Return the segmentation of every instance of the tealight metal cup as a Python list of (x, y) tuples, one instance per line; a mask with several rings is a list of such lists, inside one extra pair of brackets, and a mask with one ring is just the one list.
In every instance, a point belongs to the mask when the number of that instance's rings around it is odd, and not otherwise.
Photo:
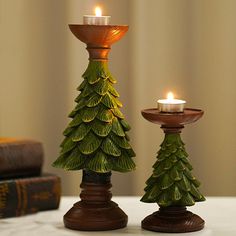
[(167, 103), (159, 102), (158, 100), (158, 110), (161, 112), (172, 113), (176, 113), (180, 112), (179, 113), (184, 111), (184, 107), (186, 102), (182, 100), (176, 100), (180, 102), (176, 103), (178, 102), (174, 103)]

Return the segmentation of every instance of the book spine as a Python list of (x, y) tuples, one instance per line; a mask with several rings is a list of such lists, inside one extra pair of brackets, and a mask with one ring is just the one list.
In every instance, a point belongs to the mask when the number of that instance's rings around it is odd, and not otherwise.
[(59, 206), (61, 190), (60, 178), (54, 175), (48, 175), (50, 176), (45, 176), (20, 179), (0, 181), (0, 218), (4, 218), (24, 215), (46, 210), (57, 209)]
[(42, 144), (40, 142), (26, 141), (13, 141), (15, 142), (3, 143), (0, 142), (0, 179), (29, 176), (36, 176), (40, 175), (43, 162), (43, 154), (44, 156)]

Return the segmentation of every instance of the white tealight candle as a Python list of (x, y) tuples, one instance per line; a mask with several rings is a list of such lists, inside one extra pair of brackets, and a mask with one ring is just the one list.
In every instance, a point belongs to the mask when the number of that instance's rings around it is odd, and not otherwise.
[(174, 97), (173, 93), (169, 92), (167, 96), (167, 99), (164, 99), (158, 100), (158, 110), (161, 112), (167, 112), (171, 113), (178, 112), (183, 112), (184, 110), (184, 106), (186, 102), (187, 101), (176, 99), (174, 99)]
[(112, 16), (102, 16), (102, 12), (100, 7), (96, 7), (95, 10), (95, 15), (84, 15), (83, 18), (83, 23), (89, 25), (108, 25), (109, 23), (110, 17)]

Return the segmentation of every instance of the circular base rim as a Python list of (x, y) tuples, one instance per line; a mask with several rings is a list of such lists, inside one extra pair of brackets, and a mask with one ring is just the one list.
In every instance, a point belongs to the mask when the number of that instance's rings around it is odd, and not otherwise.
[(85, 205), (81, 202), (76, 203), (64, 216), (64, 223), (65, 227), (73, 230), (88, 231), (102, 231), (113, 230), (122, 228), (126, 227), (128, 220), (127, 215), (119, 208), (117, 204), (111, 201), (107, 204), (99, 206), (95, 204), (91, 205)]
[(204, 220), (200, 217), (197, 215), (192, 213), (192, 212), (187, 211), (184, 213), (174, 215), (176, 216), (166, 214), (164, 215), (158, 211), (150, 215), (143, 219), (142, 224), (141, 223), (142, 228), (151, 231), (159, 232), (172, 233), (182, 233), (198, 231), (203, 229), (205, 224)]

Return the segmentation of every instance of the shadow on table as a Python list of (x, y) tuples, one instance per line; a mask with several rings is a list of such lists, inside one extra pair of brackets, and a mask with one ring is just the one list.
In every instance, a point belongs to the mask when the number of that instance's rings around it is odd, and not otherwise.
[(124, 234), (128, 236), (131, 235), (148, 235), (155, 234), (156, 236), (156, 233), (149, 231), (144, 230), (139, 226), (141, 225), (130, 225), (122, 229), (106, 231), (77, 231), (68, 229), (63, 226), (65, 225), (58, 225), (57, 228), (66, 232), (70, 233), (70, 235), (89, 236), (93, 235), (100, 236), (108, 235), (111, 236), (119, 236), (122, 234)]
[[(68, 229), (63, 226), (65, 225), (61, 225), (56, 227), (61, 230), (62, 233), (63, 231), (63, 236), (66, 235), (70, 236), (74, 235), (79, 236), (107, 236), (105, 235), (114, 236), (119, 236), (123, 234), (127, 236), (142, 235), (151, 235), (155, 236), (159, 235), (163, 235), (163, 234), (163, 233), (154, 232), (145, 230), (142, 229), (140, 225), (129, 225), (125, 228), (116, 230), (106, 231), (77, 231)], [(186, 236), (208, 236), (212, 235), (212, 231), (206, 228), (202, 230), (197, 232), (187, 233), (183, 234)], [(172, 236), (177, 234), (169, 233), (165, 233), (164, 235), (167, 236)], [(218, 236), (218, 234), (217, 234), (213, 236)]]

